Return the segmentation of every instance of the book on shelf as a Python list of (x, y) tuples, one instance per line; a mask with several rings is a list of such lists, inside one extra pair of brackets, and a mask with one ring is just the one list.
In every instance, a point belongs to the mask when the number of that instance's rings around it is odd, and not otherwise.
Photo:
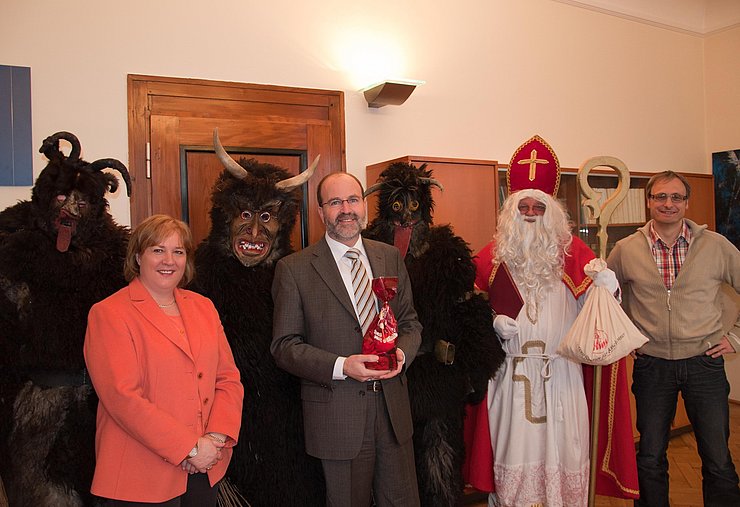
[(636, 207), (635, 218), (635, 223), (646, 223), (646, 203), (645, 188), (635, 188), (635, 196), (633, 200)]

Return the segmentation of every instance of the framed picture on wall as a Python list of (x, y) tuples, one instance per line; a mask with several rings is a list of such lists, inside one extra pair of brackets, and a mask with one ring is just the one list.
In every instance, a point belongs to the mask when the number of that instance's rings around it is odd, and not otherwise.
[(712, 158), (712, 168), (714, 180), (716, 229), (733, 243), (736, 247), (740, 248), (740, 149), (713, 153)]

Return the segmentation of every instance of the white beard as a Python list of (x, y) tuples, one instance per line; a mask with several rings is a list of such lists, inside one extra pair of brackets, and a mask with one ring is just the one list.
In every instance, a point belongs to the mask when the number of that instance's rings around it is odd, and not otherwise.
[[(518, 287), (526, 306), (526, 313), (528, 318), (532, 323), (536, 323), (538, 316), (538, 308), (544, 299), (545, 295), (561, 280), (563, 261), (557, 239), (543, 225), (542, 215), (534, 217), (534, 222), (527, 221), (522, 214), (516, 217), (516, 223), (508, 235), (499, 236), (497, 240), (497, 259), (505, 263)], [(527, 219), (532, 221), (532, 216)]]

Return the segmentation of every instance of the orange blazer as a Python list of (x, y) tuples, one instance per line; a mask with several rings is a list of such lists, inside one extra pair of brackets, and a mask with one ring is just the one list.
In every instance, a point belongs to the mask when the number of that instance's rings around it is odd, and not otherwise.
[(185, 333), (181, 333), (171, 318), (163, 313), (141, 282), (136, 278), (129, 285), (92, 307), (89, 314), (84, 353), (91, 380), (100, 400), (97, 415), (96, 442), (96, 466), (91, 490), (93, 494), (107, 498), (141, 502), (163, 502), (186, 492), (187, 474), (179, 466), (203, 433), (211, 431), (224, 434), (228, 437), (223, 459), (208, 472), (211, 485), (223, 478), (231, 457), (231, 447), (236, 444), (240, 428), (243, 392), (239, 374), (217, 312), (209, 299), (188, 290), (175, 289), (175, 297), (184, 323)]

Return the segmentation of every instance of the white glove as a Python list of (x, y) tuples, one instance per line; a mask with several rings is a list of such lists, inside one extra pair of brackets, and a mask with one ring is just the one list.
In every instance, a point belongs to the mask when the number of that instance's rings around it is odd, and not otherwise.
[(584, 272), (590, 277), (591, 277), (596, 287), (605, 287), (612, 295), (620, 288), (614, 272), (608, 268), (606, 263), (603, 259), (597, 258), (590, 261), (584, 267)]
[(494, 318), (493, 325), (495, 332), (503, 339), (509, 339), (515, 336), (519, 333), (519, 326), (517, 321), (506, 315), (498, 315)]

